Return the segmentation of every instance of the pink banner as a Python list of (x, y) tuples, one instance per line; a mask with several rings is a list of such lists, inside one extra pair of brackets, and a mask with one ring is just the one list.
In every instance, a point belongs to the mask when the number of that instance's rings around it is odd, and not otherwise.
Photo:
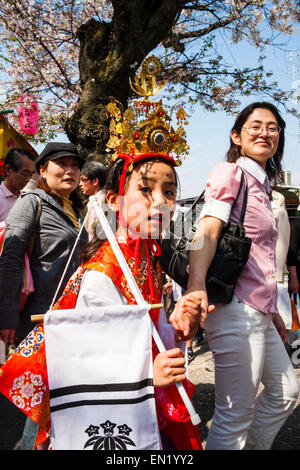
[(23, 94), (18, 100), (19, 104), (18, 106), (18, 110), (20, 126), (21, 130), (26, 134), (33, 135), (38, 132), (38, 104), (36, 99), (33, 95)]

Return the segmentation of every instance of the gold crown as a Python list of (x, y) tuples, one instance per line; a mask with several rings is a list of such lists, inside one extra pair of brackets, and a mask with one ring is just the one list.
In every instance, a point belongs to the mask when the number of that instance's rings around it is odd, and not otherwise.
[[(188, 125), (186, 113), (182, 106), (174, 105), (171, 111), (170, 117), (162, 105), (162, 100), (158, 101), (149, 101), (149, 97), (153, 96), (159, 92), (165, 84), (164, 80), (158, 84), (156, 77), (161, 74), (162, 67), (161, 63), (154, 55), (144, 60), (141, 69), (140, 76), (136, 75), (134, 81), (130, 83), (131, 88), (139, 95), (143, 96), (143, 99), (133, 101), (131, 105), (124, 112), (121, 103), (114, 99), (106, 106), (110, 120), (110, 138), (107, 144), (107, 151), (114, 151), (115, 153), (113, 160), (117, 158), (118, 153), (138, 154), (145, 153), (173, 154), (175, 156), (177, 165), (182, 164), (181, 159), (185, 157), (190, 150), (185, 138), (186, 133), (183, 125)], [(175, 131), (171, 124), (172, 118), (171, 118), (174, 107), (178, 126)]]

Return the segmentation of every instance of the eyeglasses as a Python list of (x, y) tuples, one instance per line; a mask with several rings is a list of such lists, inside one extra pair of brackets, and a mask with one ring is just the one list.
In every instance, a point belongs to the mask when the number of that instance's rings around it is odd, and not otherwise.
[(81, 177), (80, 180), (82, 182), (86, 182), (90, 180), (90, 178), (85, 177)]
[(247, 130), (250, 135), (255, 136), (259, 135), (264, 129), (265, 129), (268, 134), (271, 135), (276, 135), (280, 133), (282, 129), (278, 126), (274, 125), (266, 126), (262, 126), (257, 124), (253, 124), (248, 127), (244, 127), (241, 129)]

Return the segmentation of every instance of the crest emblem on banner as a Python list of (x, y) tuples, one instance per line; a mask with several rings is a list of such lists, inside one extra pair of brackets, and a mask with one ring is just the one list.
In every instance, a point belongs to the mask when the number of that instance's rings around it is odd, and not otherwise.
[[(88, 447), (93, 446), (93, 450), (127, 450), (127, 445), (135, 446), (135, 444), (128, 436), (133, 430), (125, 424), (117, 426), (118, 430), (118, 434), (114, 436), (116, 424), (111, 422), (108, 420), (104, 423), (100, 424), (100, 426), (96, 426), (91, 424), (85, 431), (90, 437), (86, 443), (85, 442), (84, 448)], [(103, 428), (104, 435), (99, 434), (101, 433), (100, 427)]]

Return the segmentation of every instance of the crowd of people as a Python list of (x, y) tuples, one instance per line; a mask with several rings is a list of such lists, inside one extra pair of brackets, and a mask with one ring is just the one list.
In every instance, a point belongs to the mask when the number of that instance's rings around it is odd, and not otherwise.
[[(0, 262), (0, 337), (7, 351), (13, 345), (16, 349), (0, 370), (0, 391), (10, 399), (12, 387), (22, 370), (30, 371), (49, 388), (45, 348), (40, 348), (44, 337), (44, 325), (31, 322), (31, 315), (66, 309), (97, 309), (111, 305), (122, 306), (136, 303), (109, 242), (99, 235), (99, 218), (88, 198), (94, 195), (97, 203), (115, 214), (117, 219), (116, 236), (118, 244), (144, 298), (150, 304), (160, 304), (164, 297), (167, 317), (163, 308), (154, 308), (148, 312), (166, 347), (164, 352), (152, 343), (154, 400), (157, 417), (158, 433), (162, 449), (201, 450), (202, 446), (197, 428), (188, 419), (187, 409), (181, 402), (176, 384), (182, 384), (191, 399), (194, 389), (186, 375), (188, 365), (186, 359), (193, 360), (193, 340), (201, 341), (204, 331), (213, 355), (215, 378), (215, 411), (206, 444), (206, 450), (270, 449), (279, 430), (293, 410), (299, 393), (299, 387), (293, 366), (285, 345), (292, 327), (292, 294), (299, 295), (300, 269), (300, 218), (295, 218), (290, 224), (282, 195), (277, 191), (282, 173), (281, 163), (284, 150), (285, 123), (275, 106), (265, 102), (256, 102), (249, 105), (239, 113), (231, 130), (226, 160), (210, 170), (205, 187), (205, 203), (200, 215), (195, 239), (203, 237), (202, 248), (190, 251), (189, 280), (187, 289), (184, 293), (162, 273), (159, 263), (159, 239), (174, 215), (178, 183), (175, 160), (168, 154), (119, 154), (108, 168), (95, 161), (85, 161), (72, 143), (49, 142), (35, 161), (31, 154), (20, 149), (9, 150), (4, 163), (5, 178), (0, 187), (0, 220), (3, 224), (4, 240)], [(231, 209), (238, 193), (242, 171), (246, 178), (248, 195), (244, 224), (247, 235), (252, 241), (249, 259), (237, 281), (232, 302), (225, 304), (211, 305), (207, 295), (205, 282), (208, 269), (214, 257), (220, 233), (229, 220), (237, 221), (241, 212), (242, 196)], [(39, 403), (26, 404), (27, 419), (21, 445), (23, 449), (48, 448), (51, 443), (51, 427), (49, 393), (40, 394)], [(24, 292), (25, 256), (28, 255), (33, 288), (27, 295), (24, 305), (20, 303)], [(13, 403), (20, 404), (24, 397), (15, 385)], [(39, 345), (28, 354), (28, 339), (34, 327), (33, 344)], [(36, 189), (25, 187), (37, 172)], [(144, 207), (138, 222), (133, 207)], [(287, 269), (289, 273), (289, 290), (285, 285), (284, 276)], [(173, 290), (172, 304), (165, 303)], [(264, 385), (263, 391), (257, 396), (260, 383)], [(112, 427), (105, 435), (113, 435)]]

